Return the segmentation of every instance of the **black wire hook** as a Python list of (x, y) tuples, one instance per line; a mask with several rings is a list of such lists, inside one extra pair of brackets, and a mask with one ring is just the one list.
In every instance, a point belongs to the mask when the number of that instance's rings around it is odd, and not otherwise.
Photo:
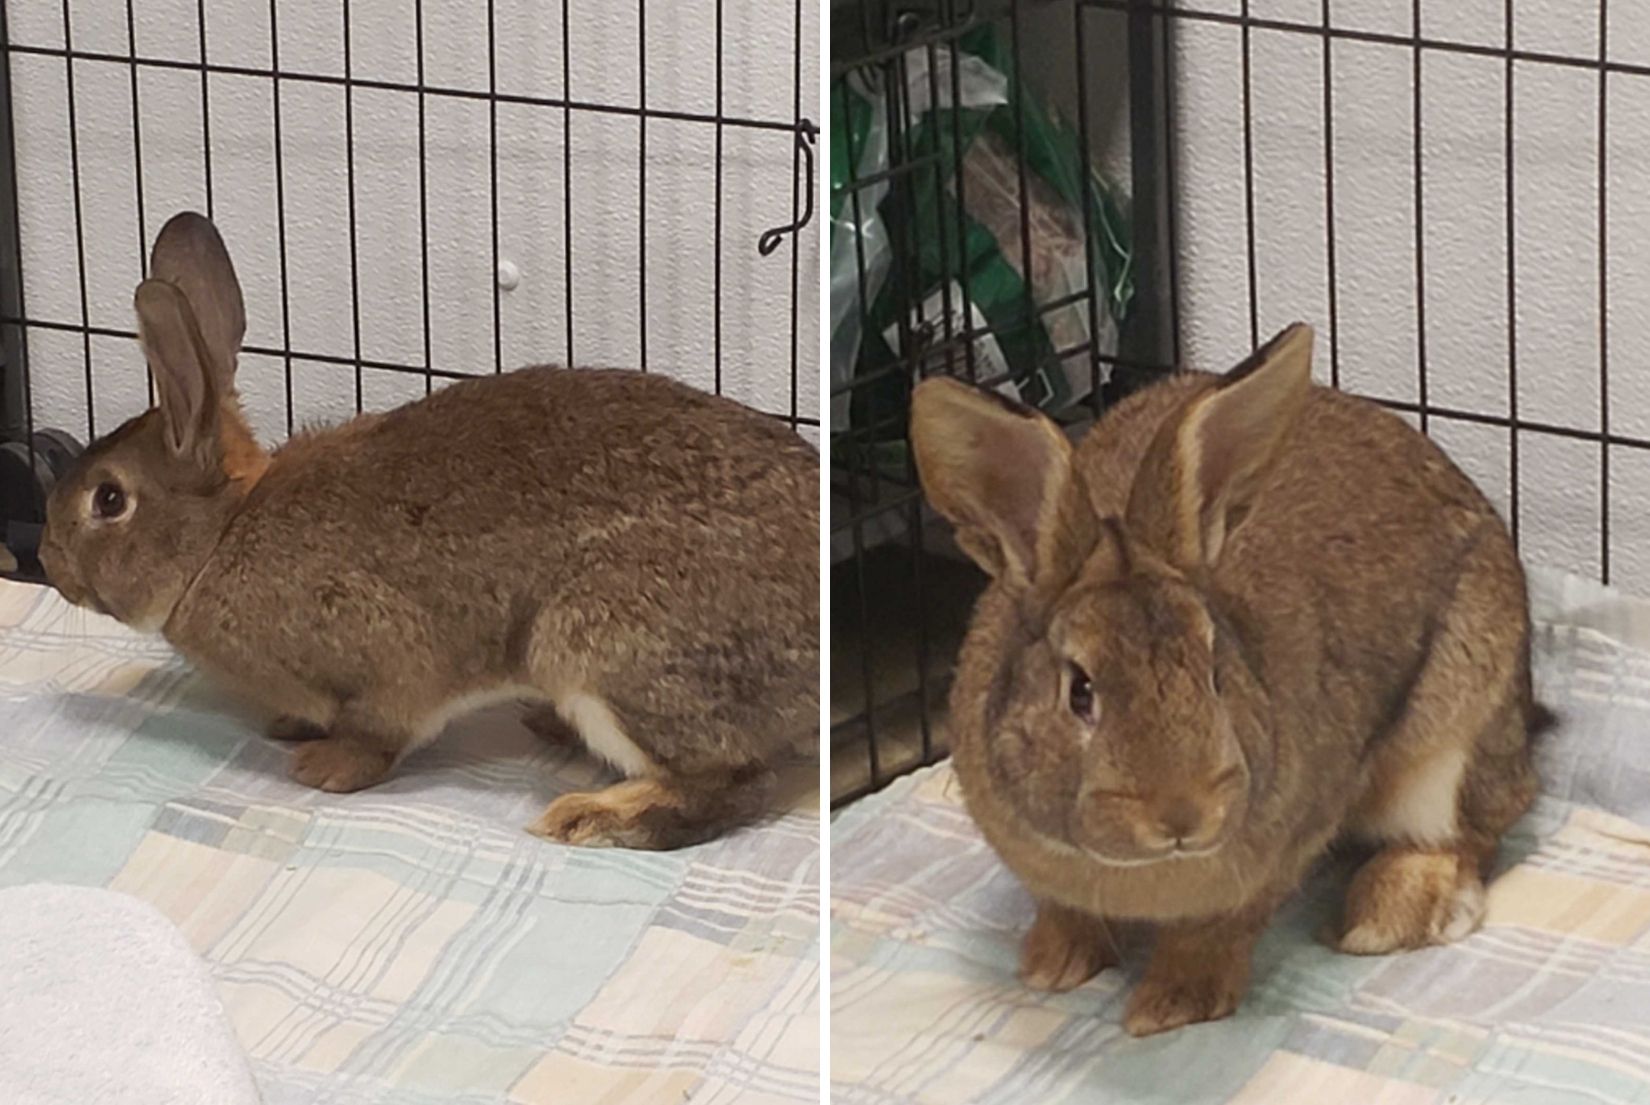
[(757, 249), (760, 255), (767, 256), (775, 251), (786, 236), (800, 231), (811, 222), (814, 211), (814, 193), (815, 189), (813, 147), (818, 134), (818, 128), (811, 120), (804, 118), (797, 123), (796, 140), (805, 162), (807, 183), (804, 192), (806, 204), (799, 219), (789, 224), (764, 231), (759, 237)]

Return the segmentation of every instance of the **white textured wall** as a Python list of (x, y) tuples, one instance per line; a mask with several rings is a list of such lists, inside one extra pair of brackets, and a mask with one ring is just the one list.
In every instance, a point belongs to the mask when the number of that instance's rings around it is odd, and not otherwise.
[[(1510, 413), (1509, 334), (1517, 334), (1517, 412), (1523, 418), (1596, 432), (1601, 420), (1600, 295), (1608, 297), (1608, 423), (1618, 433), (1650, 439), (1650, 76), (1608, 77), (1606, 162), (1608, 281), (1599, 288), (1598, 111), (1598, 71), (1519, 61), (1514, 76), (1516, 326), (1508, 326), (1503, 59), (1422, 51), (1423, 257), (1428, 402), (1497, 416)], [(1390, 399), (1419, 400), (1419, 320), (1411, 94), (1413, 57), (1407, 47), (1335, 39), (1330, 46), (1333, 71), (1334, 192), (1340, 370), (1343, 387)], [(1218, 368), (1235, 360), (1250, 345), (1244, 216), (1241, 32), (1237, 27), (1178, 20), (1180, 264), (1186, 354), (1194, 367)], [(1256, 29), (1250, 37), (1259, 326), (1264, 334), (1299, 316), (1321, 328), (1319, 374), (1329, 375), (1322, 37)], [(1650, 451), (1611, 448), (1608, 489), (1602, 488), (1599, 444), (1527, 432), (1519, 434), (1518, 506), (1523, 549), (1530, 560), (1595, 576), (1601, 571), (1601, 507), (1608, 490), (1611, 582), (1650, 594)], [(1584, 0), (1516, 0), (1516, 48), (1595, 59), (1599, 52), (1598, 7)], [(1506, 511), (1511, 503), (1508, 430), (1434, 418), (1431, 431)], [(1502, 0), (1425, 0), (1420, 27), (1425, 37), (1495, 46), (1504, 44)], [(1611, 0), (1608, 43), (1611, 59), (1650, 65), (1650, 0)], [(1330, 5), (1334, 25), (1409, 35), (1410, 0), (1343, 0)], [(1250, 0), (1251, 15), (1317, 24), (1323, 16), (1319, 0)], [(1239, 0), (1196, 0), (1198, 8), (1237, 13)]]
[[(714, 255), (722, 253), (723, 391), (770, 412), (788, 413), (791, 402), (792, 318), (790, 244), (762, 259), (754, 246), (762, 229), (791, 221), (793, 133), (724, 127), (723, 230), (714, 237), (716, 127), (702, 122), (648, 120), (645, 219), (640, 212), (639, 124), (636, 118), (574, 110), (569, 133), (559, 107), (502, 103), (497, 110), (499, 253), (521, 270), (520, 286), (501, 295), (501, 342), (504, 367), (567, 358), (564, 196), (572, 185), (574, 362), (636, 367), (643, 334), (638, 258), (645, 226), (647, 366), (708, 387), (712, 382)], [(297, 79), (279, 82), (290, 343), (283, 334), (274, 134), (274, 83), (267, 76), (211, 73), (208, 90), (214, 213), (236, 261), (248, 299), (249, 344), (343, 357), (353, 355), (344, 87)], [(573, 0), (569, 27), (549, 0), (494, 0), (497, 86), (502, 93), (632, 106), (639, 102), (644, 14), (648, 107), (704, 114), (715, 113), (715, 0)], [(444, 371), (491, 372), (494, 347), (488, 104), (482, 100), (426, 96), (431, 363)], [(362, 357), (413, 366), (424, 362), (418, 182), (418, 100), (411, 92), (357, 87), (353, 93)], [(123, 61), (73, 61), (88, 316), (93, 326), (131, 330), (130, 302), (142, 258), (130, 67)], [(67, 63), (61, 56), (12, 55), (27, 315), (77, 325), (82, 317), (69, 140)], [(274, 36), (268, 0), (206, 0), (207, 61), (219, 65), (281, 70), (344, 75), (343, 0), (277, 0)], [(200, 72), (142, 66), (137, 73), (144, 231), (151, 238), (172, 211), (206, 207)], [(795, 11), (767, 0), (724, 0), (725, 114), (788, 123), (794, 118)], [(425, 84), (487, 91), (487, 0), (423, 0)], [(352, 0), (350, 43), (354, 77), (410, 84), (418, 79), (414, 0)], [(79, 336), (35, 327), (28, 334), (37, 423), (87, 431), (84, 350)], [(102, 433), (145, 405), (143, 360), (129, 339), (91, 340), (95, 428)], [(137, 56), (199, 62), (197, 0), (131, 0)], [(797, 318), (799, 414), (818, 418), (818, 223), (802, 233)], [(354, 412), (354, 369), (300, 358), (293, 366), (294, 418), (300, 423)], [(126, 2), (70, 0), (70, 45), (77, 51), (129, 56)], [(273, 440), (286, 433), (285, 374), (279, 358), (244, 357), (241, 385), (259, 432)], [(64, 47), (63, 5), (53, 0), (7, 0), (14, 45)], [(818, 119), (818, 13), (802, 13), (802, 113)], [(423, 393), (423, 379), (364, 369), (365, 404), (380, 408)], [(572, 56), (568, 88), (561, 77), (564, 33)], [(572, 181), (563, 178), (565, 143), (572, 142)]]

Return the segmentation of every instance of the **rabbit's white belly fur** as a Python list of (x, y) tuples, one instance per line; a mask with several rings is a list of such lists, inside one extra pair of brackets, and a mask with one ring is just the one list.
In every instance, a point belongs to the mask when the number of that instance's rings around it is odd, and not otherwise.
[(556, 706), (563, 716), (577, 730), (588, 749), (628, 777), (635, 777), (650, 774), (656, 766), (650, 757), (630, 739), (606, 702), (599, 697), (585, 692), (564, 693), (556, 699)]
[(526, 701), (551, 702), (563, 719), (575, 729), (588, 750), (629, 778), (651, 774), (657, 766), (649, 755), (632, 741), (604, 699), (582, 690), (565, 690), (553, 697), (547, 697), (542, 688), (509, 684), (457, 696), (421, 725), (418, 739), (403, 751), (404, 755), (435, 740), (452, 720), (492, 705)]
[(1355, 814), (1354, 830), (1378, 841), (1405, 841), (1423, 845), (1440, 845), (1452, 841), (1457, 833), (1458, 796), (1467, 758), (1467, 749), (1458, 745), (1445, 747), (1403, 764), (1385, 779), (1376, 778), (1360, 810)]

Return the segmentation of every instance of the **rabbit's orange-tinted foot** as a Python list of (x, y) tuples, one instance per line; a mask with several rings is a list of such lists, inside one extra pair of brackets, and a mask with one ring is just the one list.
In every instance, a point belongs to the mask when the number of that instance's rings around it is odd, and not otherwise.
[(1064, 907), (1045, 902), (1039, 904), (1037, 916), (1022, 945), (1018, 977), (1031, 989), (1059, 992), (1078, 987), (1108, 967), (1116, 966), (1119, 960), (1112, 939), (1102, 920)]
[(305, 743), (294, 749), (290, 775), (296, 781), (324, 791), (341, 793), (359, 790), (379, 782), (389, 773), (394, 761), (393, 754), (359, 742), (336, 737), (327, 737)]
[(528, 831), (558, 842), (584, 846), (666, 850), (702, 843), (757, 818), (764, 810), (773, 780), (772, 772), (749, 765), (694, 777), (643, 777), (627, 779), (597, 792), (567, 794), (555, 800)]
[(566, 794), (556, 799), (527, 831), (561, 843), (591, 847), (620, 847), (655, 849), (677, 846), (666, 838), (665, 828), (682, 809), (681, 796), (662, 782), (652, 779), (634, 779), (621, 782), (600, 791)]
[(1344, 915), (1335, 946), (1350, 954), (1375, 955), (1457, 941), (1477, 930), (1485, 912), (1485, 890), (1474, 859), (1458, 851), (1436, 851), (1395, 845), (1375, 855), (1358, 871), (1347, 894)]

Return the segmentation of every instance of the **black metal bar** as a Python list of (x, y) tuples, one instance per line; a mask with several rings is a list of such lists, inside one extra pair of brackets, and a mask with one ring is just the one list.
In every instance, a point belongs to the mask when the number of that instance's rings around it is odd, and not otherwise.
[[(964, 174), (960, 169), (964, 157), (961, 112), (953, 110), (951, 114), (951, 138), (954, 163), (960, 167), (953, 180), (956, 196), (956, 240), (958, 260), (960, 299), (960, 317), (964, 333), (971, 325), (973, 314), (971, 282), (967, 277), (967, 193)], [(960, 52), (957, 34), (951, 34), (947, 40), (950, 61), (951, 101), (954, 106), (962, 103)], [(972, 341), (964, 341), (962, 352), (969, 380), (977, 376), (976, 351)], [(951, 0), (947, 13), (953, 27), (958, 23), (955, 0)]]
[(562, 0), (562, 72), (563, 166), (564, 296), (566, 335), (566, 365), (571, 366), (576, 364), (574, 353), (574, 268), (573, 213), (571, 61), (571, 33), (570, 0)]
[[(83, 329), (89, 326), (89, 301), (85, 251), (85, 233), (79, 150), (79, 129), (77, 123), (77, 101), (74, 76), (74, 59), (65, 60), (66, 99), (77, 266), (81, 321)], [(91, 353), (91, 337), (89, 332), (83, 332), (83, 350), (87, 438), (96, 439), (95, 395)], [(65, 43), (72, 46), (72, 27), (70, 17), (70, 0), (63, 0), (62, 9)]]
[[(358, 224), (354, 127), (354, 88), (347, 85), (343, 90), (345, 111), (347, 191), (350, 261), (352, 330), (352, 346), (354, 361), (355, 406), (358, 413), (364, 410), (364, 380), (359, 271)], [(343, 59), (346, 78), (353, 74), (352, 45), (351, 0), (343, 0), (342, 11)]]
[[(1338, 287), (1334, 193), (1335, 168), (1334, 147), (1334, 113), (1332, 60), (1334, 40), (1326, 35), (1322, 44), (1322, 71), (1325, 172), (1326, 268), (1330, 378), (1332, 387), (1340, 388), (1338, 313)], [(1326, 30), (1330, 25), (1330, 0), (1322, 0), (1322, 17)]]
[(1089, 381), (1090, 387), (1089, 399), (1092, 412), (1098, 415), (1101, 398), (1100, 363), (1092, 354), (1100, 333), (1099, 289), (1095, 283), (1099, 274), (1092, 212), (1096, 203), (1090, 143), (1089, 89), (1087, 79), (1086, 43), (1087, 29), (1084, 7), (1073, 4), (1074, 68), (1076, 78), (1079, 188), (1078, 197), (1084, 234), (1084, 249), (1087, 326), (1091, 344)]
[(489, 135), (488, 146), (490, 221), (492, 268), (491, 275), (494, 369), (495, 373), (503, 373), (502, 340), (502, 290), (499, 282), (500, 254), (499, 233), (498, 126), (496, 23), (495, 0), (487, 0), (488, 80)]
[(1504, 34), (1509, 52), (1505, 56), (1504, 101), (1504, 163), (1505, 177), (1507, 329), (1508, 339), (1508, 409), (1512, 425), (1509, 435), (1509, 525), (1514, 544), (1518, 544), (1521, 530), (1518, 407), (1516, 277), (1514, 89), (1514, 55), (1510, 52), (1514, 37), (1514, 0), (1504, 0)]
[(638, 309), (639, 367), (643, 372), (647, 371), (648, 360), (647, 319), (647, 125), (646, 109), (647, 87), (646, 24), (645, 0), (637, 0), (638, 36), (638, 102), (641, 112), (638, 116), (639, 163), (638, 168)]
[(938, 165), (938, 161), (933, 153), (916, 153), (907, 158), (896, 160), (887, 167), (858, 177), (851, 185), (840, 186), (839, 191), (846, 192), (850, 190), (865, 190), (882, 183), (894, 184), (899, 178), (916, 175), (921, 170)]
[(1287, 32), (1311, 37), (1328, 38), (1410, 48), (1416, 46), (1424, 50), (1543, 64), (1595, 72), (1601, 68), (1613, 74), (1650, 76), (1650, 64), (1608, 60), (1601, 64), (1596, 54), (1574, 55), (1512, 47), (1510, 38), (1501, 46), (1463, 41), (1335, 26), (1326, 27), (1319, 22), (1307, 22), (1183, 7), (1157, 0), (1076, 0), (1085, 6), (1113, 10), (1137, 10), (1171, 18), (1175, 21), (1247, 26), (1252, 29)]
[(790, 121), (659, 108), (649, 108), (644, 112), (635, 106), (501, 92), (490, 94), (486, 91), (430, 84), (420, 81), (413, 83), (362, 77), (346, 78), (338, 75), (220, 63), (205, 63), (172, 58), (134, 57), (125, 54), (14, 43), (7, 48), (13, 53), (88, 61), (202, 73), (203, 85), (208, 74), (241, 76), (271, 79), (277, 77), (288, 83), (306, 83), (421, 94), (430, 98), (481, 101), (493, 99), (500, 103), (556, 108), (600, 114), (715, 125), (754, 130), (795, 131), (795, 121)]
[[(142, 129), (139, 90), (139, 68), (134, 60), (129, 69), (134, 157), (134, 180), (137, 222), (137, 244), (140, 273), (145, 279), (148, 275), (148, 240), (143, 179)], [(136, 58), (134, 0), (126, 0), (125, 6), (128, 51)], [(146, 373), (145, 378), (149, 405), (153, 406), (155, 402), (153, 377)]]
[(269, 0), (272, 68), (276, 71), (271, 79), (271, 98), (273, 115), (274, 167), (281, 298), (282, 350), (286, 431), (290, 435), (295, 427), (295, 407), (293, 382), (288, 250), (287, 245), (284, 176), (284, 145), (282, 131), (282, 108), (279, 57), (279, 34), (277, 18), (278, 0)]
[(428, 199), (427, 112), (425, 88), (425, 50), (423, 0), (414, 0), (417, 94), (419, 204), (421, 303), (426, 396), (433, 391), (433, 355), (430, 314)]
[(1036, 308), (1036, 293), (1033, 274), (1030, 210), (1031, 205), (1028, 176), (1027, 139), (1025, 124), (1025, 101), (1027, 97), (1023, 68), (1022, 45), (1022, 0), (1011, 0), (1009, 21), (1011, 64), (1013, 69), (1011, 94), (1015, 116), (1016, 153), (1021, 263), (1026, 315), (1029, 320), (1034, 316)]
[(1121, 354), (1142, 363), (1173, 364), (1178, 352), (1169, 310), (1176, 293), (1169, 278), (1174, 251), (1169, 232), (1174, 198), (1167, 187), (1170, 123), (1164, 98), (1158, 96), (1159, 70), (1168, 56), (1168, 28), (1146, 0), (1133, 0), (1128, 6), (1128, 103), (1131, 162), (1132, 223), (1135, 294), (1119, 344)]
[(723, 390), (723, 293), (724, 151), (725, 128), (720, 121), (725, 109), (725, 73), (724, 0), (715, 0), (715, 114), (718, 120), (715, 126), (714, 189), (714, 209), (712, 242), (713, 254), (713, 391), (720, 396)]
[[(805, 221), (802, 216), (803, 194), (804, 185), (801, 176), (801, 159), (807, 147), (808, 135), (802, 128), (807, 121), (803, 115), (802, 0), (796, 0), (794, 7), (793, 38), (793, 112), (798, 122), (798, 133), (792, 145), (792, 176), (791, 221), (794, 228), (790, 234), (790, 311), (789, 421), (795, 428), (799, 411), (799, 383), (800, 361), (799, 331), (800, 261), (800, 231)], [(806, 199), (811, 211), (815, 184), (810, 171)], [(809, 151), (810, 167), (813, 159)]]
[(1611, 487), (1609, 429), (1609, 378), (1608, 193), (1608, 71), (1603, 67), (1608, 58), (1608, 0), (1599, 0), (1599, 58), (1597, 114), (1598, 293), (1599, 297), (1598, 320), (1599, 345), (1600, 429), (1605, 438), (1600, 444), (1600, 581), (1607, 585), (1611, 582)]
[[(209, 88), (209, 75), (213, 70), (208, 60), (206, 17), (206, 0), (197, 0), (197, 24), (200, 59), (198, 66), (201, 84), (201, 102), (203, 161), (206, 209), (209, 220), (215, 216), (212, 166)], [(148, 64), (144, 59), (132, 59), (133, 64), (141, 65)], [(195, 67), (179, 62), (179, 67), (187, 69)]]
[[(438, 379), (455, 380), (475, 379), (476, 373), (405, 364), (368, 358), (357, 360), (348, 356), (291, 349), (292, 359), (352, 368), (357, 362), (366, 368), (419, 377), (430, 375)], [(77, 334), (88, 333), (92, 336), (137, 340), (136, 331), (96, 325), (84, 326), (73, 323), (5, 315), (0, 317), (0, 327), (25, 327)], [(289, 352), (281, 348), (251, 344), (242, 347), (245, 353), (279, 358)], [(819, 420), (810, 416), (799, 418), (799, 425), (818, 426)], [(1633, 439), (1613, 438), (1615, 442), (1631, 444)]]
[[(848, 206), (852, 209), (855, 232), (853, 238), (856, 268), (856, 291), (857, 309), (862, 323), (870, 317), (869, 297), (866, 287), (867, 267), (863, 229), (866, 212), (861, 190), (853, 186), (857, 177), (858, 159), (863, 151), (856, 150), (852, 128), (844, 133), (845, 189)], [(844, 83), (841, 95), (844, 102), (843, 115), (848, 117), (850, 104), (848, 91)], [(827, 402), (838, 393), (832, 388), (827, 387)]]
[[(9, 45), (7, 5), (0, 2), (0, 314), (9, 320), (26, 318), (22, 273), (15, 137), (13, 127), (11, 76), (12, 55)], [(30, 440), (33, 434), (26, 325), (0, 321), (0, 440)]]
[(1241, 100), (1242, 118), (1243, 184), (1245, 218), (1245, 248), (1250, 348), (1256, 348), (1260, 344), (1258, 275), (1253, 152), (1252, 71), (1251, 29), (1247, 19), (1249, 12), (1249, 0), (1242, 0), (1242, 14), (1245, 18), (1240, 31), (1242, 94)]
[[(1417, 314), (1417, 380), (1419, 404), (1419, 427), (1424, 434), (1429, 430), (1425, 262), (1424, 173), (1423, 111), (1422, 106), (1422, 51), (1416, 46), (1412, 51), (1412, 156), (1416, 310)], [(1418, 40), (1421, 33), (1421, 0), (1412, 0), (1412, 28)]]

